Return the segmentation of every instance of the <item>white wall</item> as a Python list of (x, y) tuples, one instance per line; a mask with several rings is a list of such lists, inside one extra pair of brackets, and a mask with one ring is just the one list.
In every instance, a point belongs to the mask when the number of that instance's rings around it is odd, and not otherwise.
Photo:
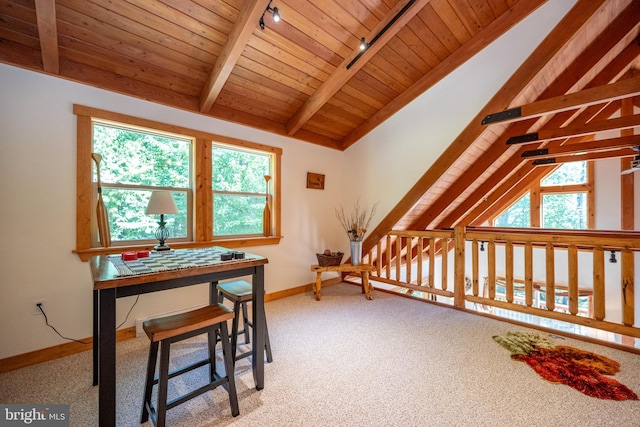
[[(346, 250), (348, 243), (333, 213), (342, 195), (343, 153), (244, 127), (13, 67), (0, 64), (0, 239), (2, 250), (0, 258), (0, 359), (66, 342), (44, 324), (43, 317), (30, 315), (32, 301), (44, 299), (47, 314), (52, 324), (66, 336), (80, 339), (91, 336), (92, 302), (92, 284), (88, 265), (71, 252), (75, 246), (76, 171), (76, 117), (71, 110), (74, 103), (270, 145), (282, 148), (282, 239), (279, 245), (250, 248), (246, 251), (269, 257), (269, 263), (266, 267), (266, 290), (273, 292), (311, 283), (315, 279), (308, 266), (317, 262), (315, 253), (328, 248)], [(142, 296), (123, 327), (134, 326), (135, 319), (201, 304), (207, 300), (206, 285)], [(306, 189), (307, 171), (326, 173), (325, 191)], [(119, 323), (124, 319), (134, 299), (126, 298), (118, 301), (117, 318)]]

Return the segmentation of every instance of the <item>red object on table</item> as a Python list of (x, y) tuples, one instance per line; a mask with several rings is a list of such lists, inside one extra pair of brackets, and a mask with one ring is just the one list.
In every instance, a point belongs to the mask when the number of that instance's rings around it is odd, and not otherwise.
[(137, 252), (123, 252), (122, 255), (121, 254), (123, 260), (126, 261), (137, 260), (138, 256), (136, 253)]
[(137, 251), (137, 253), (136, 253), (138, 258), (144, 258), (149, 257), (150, 252), (147, 250), (140, 250), (142, 251)]

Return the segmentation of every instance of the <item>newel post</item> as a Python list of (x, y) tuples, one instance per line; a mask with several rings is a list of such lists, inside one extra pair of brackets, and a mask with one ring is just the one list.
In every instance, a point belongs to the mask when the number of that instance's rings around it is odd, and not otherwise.
[(458, 308), (464, 308), (465, 304), (465, 226), (457, 225), (454, 229), (454, 244), (455, 248), (454, 263), (454, 306)]

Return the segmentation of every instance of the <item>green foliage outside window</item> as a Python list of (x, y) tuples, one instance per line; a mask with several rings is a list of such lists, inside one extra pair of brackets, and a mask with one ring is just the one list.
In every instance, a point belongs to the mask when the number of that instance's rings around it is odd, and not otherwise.
[(495, 219), (494, 224), (495, 227), (505, 227), (528, 228), (530, 227), (530, 194), (527, 193), (505, 211), (505, 212)]
[(188, 206), (188, 192), (190, 188), (191, 141), (187, 139), (173, 138), (161, 135), (96, 123), (93, 127), (93, 151), (102, 155), (100, 167), (104, 201), (108, 212), (112, 241), (155, 240), (155, 231), (158, 227), (159, 215), (145, 215), (146, 207), (154, 187), (170, 188), (180, 214), (164, 216), (172, 238), (185, 238), (188, 234), (188, 215), (192, 214)]
[(266, 184), (264, 179), (264, 175), (270, 175), (271, 165), (271, 157), (265, 154), (214, 145), (212, 151), (213, 221), (214, 236), (249, 235), (261, 234), (263, 229), (262, 216), (265, 205)]
[(543, 195), (542, 208), (542, 226), (545, 228), (571, 229), (587, 229), (587, 208), (586, 193), (560, 193), (558, 194), (547, 194)]

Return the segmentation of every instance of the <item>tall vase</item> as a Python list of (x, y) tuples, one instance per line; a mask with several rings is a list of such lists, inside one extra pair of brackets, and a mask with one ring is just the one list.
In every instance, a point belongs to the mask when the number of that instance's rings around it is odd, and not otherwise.
[(354, 240), (350, 241), (351, 263), (354, 267), (355, 266), (361, 265), (362, 261), (362, 241), (352, 241)]

